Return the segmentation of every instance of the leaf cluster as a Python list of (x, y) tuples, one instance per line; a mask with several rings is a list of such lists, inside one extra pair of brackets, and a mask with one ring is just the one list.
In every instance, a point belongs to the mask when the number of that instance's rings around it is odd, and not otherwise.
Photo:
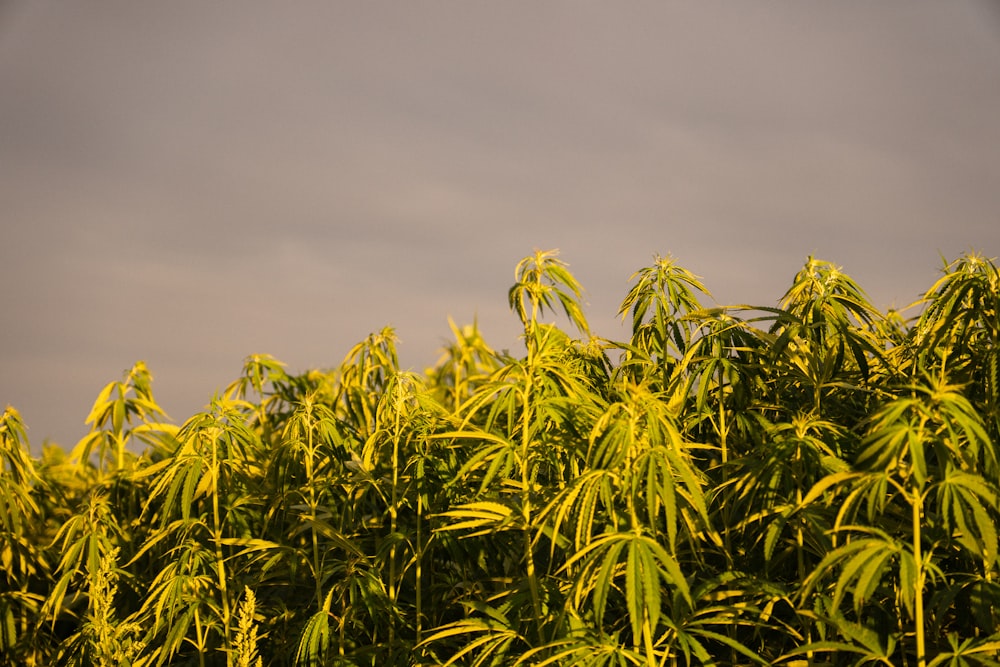
[[(668, 256), (637, 272), (618, 314), (631, 323), (628, 341), (594, 337), (583, 312), (582, 288), (554, 251), (537, 251), (518, 264), (507, 301), (525, 329), (521, 353), (495, 352), (475, 325), (457, 327), (436, 365), (420, 375), (400, 368), (393, 329), (377, 331), (351, 349), (339, 366), (293, 374), (269, 355), (250, 355), (237, 379), (181, 424), (172, 423), (152, 396), (152, 375), (141, 361), (101, 391), (86, 421), (92, 429), (68, 455), (55, 445), (33, 458), (20, 415), (9, 406), (0, 422), (0, 663), (30, 665), (519, 665), (833, 664), (1000, 665), (1000, 401), (1000, 274), (992, 262), (974, 253), (945, 264), (940, 278), (913, 307), (917, 314), (882, 313), (839, 267), (810, 257), (776, 306), (715, 306), (700, 279)], [(546, 316), (566, 317), (570, 334)]]

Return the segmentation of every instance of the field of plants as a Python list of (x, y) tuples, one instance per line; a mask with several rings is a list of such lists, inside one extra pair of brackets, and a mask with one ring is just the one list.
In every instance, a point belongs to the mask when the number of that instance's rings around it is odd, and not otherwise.
[(170, 423), (153, 397), (150, 372), (141, 361), (100, 392), (89, 416), (90, 433), (69, 452), (52, 445), (34, 457), (17, 411), (9, 406), (0, 419), (0, 665), (54, 665), (482, 665), (1000, 665), (1000, 273), (994, 263), (972, 252), (948, 264), (909, 318), (877, 310), (853, 280), (832, 264), (809, 258), (776, 307), (714, 306), (701, 280), (667, 257), (636, 273), (619, 313), (631, 323), (630, 341), (607, 341), (591, 333), (581, 303), (581, 287), (555, 252), (537, 251), (517, 265), (508, 303), (525, 328), (521, 353), (495, 352), (474, 326), (458, 327), (436, 366), (422, 374), (400, 370), (391, 328), (373, 334), (353, 348), (337, 368), (292, 374), (266, 354), (248, 357), (238, 379), (180, 426)]

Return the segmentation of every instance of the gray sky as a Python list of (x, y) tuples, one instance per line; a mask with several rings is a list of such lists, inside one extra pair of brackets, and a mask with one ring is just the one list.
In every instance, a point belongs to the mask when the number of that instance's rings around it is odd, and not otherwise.
[(423, 371), (449, 337), (447, 317), (466, 324), (476, 315), (493, 347), (518, 349), (517, 322), (505, 303), (515, 263), (535, 248), (557, 248), (586, 289), (592, 328), (610, 339), (625, 336), (614, 315), (634, 272), (667, 252), (702, 277), (719, 303), (774, 304), (810, 253), (843, 266), (880, 307), (909, 304), (938, 277), (941, 254), (950, 259), (969, 249), (1000, 256), (1000, 11), (990, 0), (847, 2), (192, 2), (66, 2), (34, 0), (0, 3), (0, 281), (4, 295), (0, 326), (0, 407), (10, 402), (22, 412), (36, 447), (47, 436), (71, 447), (85, 432), (83, 421), (100, 388), (140, 358), (148, 361), (157, 397), (177, 422), (187, 418), (239, 373), (245, 355), (268, 352), (298, 370), (336, 365), (354, 343), (387, 324), (397, 328), (403, 364)]

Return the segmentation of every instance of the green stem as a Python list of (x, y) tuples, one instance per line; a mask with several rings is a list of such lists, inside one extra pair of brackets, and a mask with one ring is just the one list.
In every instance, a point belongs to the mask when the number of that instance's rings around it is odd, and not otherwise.
[(205, 658), (207, 653), (206, 648), (206, 641), (201, 622), (200, 615), (196, 608), (194, 614), (196, 636), (197, 640), (199, 667), (205, 667)]
[(654, 658), (655, 653), (652, 641), (652, 629), (650, 626), (648, 610), (644, 610), (643, 626), (642, 631), (645, 649), (646, 663), (647, 667), (655, 667), (656, 663)]
[[(389, 556), (389, 568), (388, 594), (391, 606), (395, 609), (397, 596), (396, 567), (396, 550), (395, 535), (398, 528), (398, 513), (397, 509), (398, 499), (399, 469), (400, 408), (396, 405), (394, 423), (393, 444), (391, 500), (389, 509), (390, 517), (390, 538), (394, 540)], [(395, 613), (390, 618), (388, 648), (388, 660), (390, 664), (394, 664), (395, 624)], [(396, 391), (402, 391), (397, 385)]]
[[(540, 641), (544, 641), (541, 630), (542, 614), (537, 574), (533, 554), (531, 525), (532, 527), (531, 482), (529, 458), (530, 442), (530, 427), (532, 412), (530, 406), (532, 377), (530, 372), (525, 379), (526, 383), (523, 393), (523, 400), (520, 467), (521, 471), (521, 498), (523, 533), (523, 545), (526, 570), (532, 602), (536, 630)], [(535, 346), (531, 345), (528, 349), (528, 369), (533, 368), (533, 351)]]
[(316, 528), (317, 506), (313, 474), (313, 431), (311, 422), (306, 428), (307, 440), (307, 453), (305, 462), (306, 468), (306, 482), (308, 486), (310, 515), (312, 558), (316, 600), (318, 608), (322, 608), (324, 600), (322, 589), (322, 579), (318, 537)]
[[(804, 550), (804, 536), (802, 528), (800, 524), (796, 529), (796, 553), (797, 559), (798, 581), (802, 582), (806, 580), (808, 574), (806, 570)], [(812, 643), (812, 622), (806, 620), (806, 643)], [(802, 489), (796, 487), (796, 507), (801, 507), (803, 498)], [(808, 651), (806, 655), (807, 659), (811, 661), (814, 656), (814, 651)]]
[(922, 494), (917, 493), (912, 505), (913, 553), (916, 566), (916, 577), (913, 583), (914, 587), (916, 647), (917, 653), (917, 667), (926, 667), (926, 656), (924, 618), (923, 591), (925, 576), (921, 542), (921, 514)]
[[(213, 517), (213, 536), (218, 583), (221, 600), (223, 621), (224, 625), (223, 633), (223, 645), (228, 645), (230, 637), (230, 613), (224, 555), (222, 549), (222, 525), (219, 496), (221, 478), (218, 457), (218, 438), (213, 438), (212, 447), (212, 473), (215, 477), (215, 491), (212, 495)], [(230, 662), (233, 657), (229, 655)]]
[(424, 506), (423, 502), (424, 486), (424, 464), (423, 451), (417, 465), (417, 486), (416, 529), (416, 544), (417, 552), (415, 560), (415, 610), (416, 616), (415, 620), (416, 640), (418, 645), (422, 640), (422, 616), (423, 612), (422, 597), (423, 589), (422, 585), (423, 563), (426, 547), (423, 538), (423, 518)]

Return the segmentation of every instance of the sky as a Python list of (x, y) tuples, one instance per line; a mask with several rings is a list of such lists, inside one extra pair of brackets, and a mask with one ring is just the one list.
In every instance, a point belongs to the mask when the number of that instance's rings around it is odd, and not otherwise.
[(1000, 2), (911, 0), (819, 2), (405, 2), (108, 1), (0, 0), (0, 403), (20, 410), (35, 448), (47, 438), (69, 448), (87, 432), (83, 423), (100, 389), (140, 359), (151, 367), (155, 397), (180, 424), (239, 374), (246, 355), (270, 353), (295, 372), (338, 365), (352, 345), (386, 325), (396, 328), (403, 367), (422, 372), (450, 339), (449, 316), (461, 325), (476, 320), (493, 348), (517, 350), (519, 324), (506, 302), (515, 264), (536, 249), (556, 249), (586, 290), (587, 314), (595, 334), (618, 340), (627, 336), (615, 314), (635, 271), (668, 254), (703, 279), (716, 303), (776, 304), (810, 254), (843, 267), (881, 308), (907, 306), (935, 282), (943, 263), (971, 250), (1000, 256)]

